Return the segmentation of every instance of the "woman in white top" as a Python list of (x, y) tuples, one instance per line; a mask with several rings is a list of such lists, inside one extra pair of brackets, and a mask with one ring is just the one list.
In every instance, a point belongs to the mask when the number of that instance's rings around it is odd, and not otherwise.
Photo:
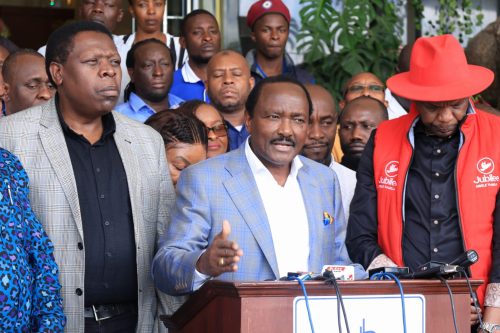
[(130, 80), (130, 77), (126, 67), (125, 60), (128, 52), (133, 45), (139, 41), (152, 38), (158, 39), (165, 43), (173, 51), (175, 69), (181, 66), (187, 58), (187, 51), (180, 46), (179, 42), (179, 38), (162, 32), (163, 17), (165, 10), (166, 0), (129, 0), (129, 12), (135, 20), (135, 27), (136, 32), (132, 34), (123, 36), (121, 43), (117, 44), (118, 51), (122, 59), (121, 66), (122, 71), (121, 92), (118, 103), (123, 103), (123, 92)]

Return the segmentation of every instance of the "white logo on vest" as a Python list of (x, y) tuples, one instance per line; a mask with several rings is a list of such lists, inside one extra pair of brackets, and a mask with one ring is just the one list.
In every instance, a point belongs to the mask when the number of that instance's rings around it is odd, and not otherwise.
[(397, 183), (395, 179), (397, 177), (399, 169), (399, 161), (391, 161), (386, 164), (386, 165), (384, 170), (386, 177), (381, 176), (378, 182), (378, 188), (392, 190), (394, 191), (396, 189)]
[(495, 168), (494, 161), (488, 157), (484, 157), (478, 161), (476, 166), (478, 171), (481, 175), (478, 175), (474, 181), (476, 188), (494, 187), (498, 186), (498, 181), (499, 183), (500, 177), (492, 174)]

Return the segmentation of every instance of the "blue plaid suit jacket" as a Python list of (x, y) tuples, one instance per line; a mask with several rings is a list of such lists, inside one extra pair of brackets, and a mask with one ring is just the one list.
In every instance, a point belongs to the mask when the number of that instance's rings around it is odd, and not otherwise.
[[(153, 277), (158, 288), (171, 295), (185, 294), (193, 291), (193, 282), (196, 262), (203, 252), (222, 229), (222, 221), (227, 219), (231, 225), (230, 239), (236, 241), (244, 252), (237, 272), (221, 274), (217, 279), (236, 281), (258, 281), (279, 278), (276, 258), (270, 229), (266, 213), (253, 176), (245, 155), (245, 144), (238, 149), (195, 165), (184, 170), (181, 175), (177, 185), (177, 196), (171, 224), (160, 240), (159, 249), (153, 262)], [(345, 223), (338, 180), (335, 174), (331, 169), (300, 156), (303, 165), (297, 176), (302, 192), (309, 222), (310, 244), (309, 269), (320, 273), (323, 264), (331, 264), (343, 259), (336, 258), (334, 232), (334, 223)], [(324, 211), (335, 217), (335, 222), (324, 226), (323, 219)]]

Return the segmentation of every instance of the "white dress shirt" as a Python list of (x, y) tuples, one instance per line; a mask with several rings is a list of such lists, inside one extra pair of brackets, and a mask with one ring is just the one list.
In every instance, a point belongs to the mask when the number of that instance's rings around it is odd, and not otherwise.
[[(298, 171), (303, 165), (297, 155), (292, 162), (290, 173), (284, 186), (280, 186), (269, 171), (253, 152), (247, 139), (245, 143), (245, 154), (256, 183), (269, 223), (280, 276), (286, 276), (288, 272), (308, 272), (309, 250), (309, 228), (307, 214), (297, 176)], [(193, 280), (193, 290), (197, 290), (211, 277), (202, 273), (195, 269), (195, 276)]]
[(388, 103), (387, 112), (388, 110), (388, 116), (389, 120), (397, 118), (407, 114), (407, 112), (394, 97), (391, 92), (388, 88), (386, 88), (385, 93), (385, 98)]
[(270, 227), (280, 276), (286, 276), (288, 272), (308, 271), (309, 247), (309, 230), (307, 214), (302, 195), (301, 189), (297, 178), (297, 174), (302, 165), (298, 155), (293, 159), (289, 175), (284, 186), (280, 186), (276, 181), (270, 172), (257, 157), (252, 150), (247, 139), (245, 145), (245, 153), (257, 185), (258, 190), (264, 206)]

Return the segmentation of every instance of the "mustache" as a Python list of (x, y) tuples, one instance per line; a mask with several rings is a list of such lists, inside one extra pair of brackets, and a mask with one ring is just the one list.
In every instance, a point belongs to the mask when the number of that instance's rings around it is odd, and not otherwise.
[(295, 142), (292, 138), (283, 136), (278, 136), (280, 137), (275, 138), (270, 141), (271, 144), (287, 144), (293, 146), (294, 148), (296, 144)]
[(306, 146), (317, 145), (328, 145), (329, 142), (325, 140), (311, 140), (307, 142), (308, 143), (304, 145)]

